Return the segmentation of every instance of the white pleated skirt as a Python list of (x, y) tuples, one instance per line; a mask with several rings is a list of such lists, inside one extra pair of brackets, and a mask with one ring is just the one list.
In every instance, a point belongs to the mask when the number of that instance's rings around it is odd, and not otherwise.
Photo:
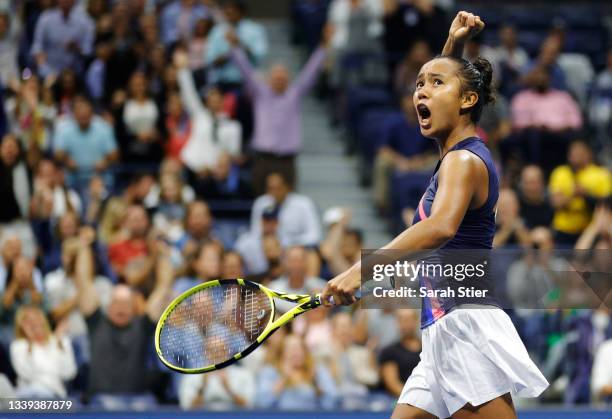
[(409, 404), (429, 412), (441, 418), (448, 418), (468, 403), (475, 407), (510, 392), (515, 397), (538, 397), (550, 384), (532, 361), (511, 320), (503, 310), (493, 307), (489, 308), (461, 306), (455, 309), (422, 331), (423, 348), (420, 361), (407, 381), (397, 403)]

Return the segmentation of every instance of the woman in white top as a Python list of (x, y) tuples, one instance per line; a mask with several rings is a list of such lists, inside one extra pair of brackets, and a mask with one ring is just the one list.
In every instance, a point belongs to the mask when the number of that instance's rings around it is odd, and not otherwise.
[(124, 104), (122, 112), (122, 119), (125, 130), (124, 146), (127, 152), (129, 160), (135, 162), (144, 162), (159, 161), (161, 158), (161, 148), (159, 143), (160, 135), (158, 128), (160, 119), (160, 112), (155, 102), (148, 93), (148, 80), (146, 76), (143, 72), (138, 71), (133, 73), (130, 79), (128, 87), (129, 91), (129, 97)]
[(15, 329), (16, 339), (11, 343), (10, 350), (11, 361), (17, 376), (17, 396), (24, 398), (65, 398), (67, 394), (64, 382), (75, 377), (76, 373), (76, 364), (71, 344), (68, 338), (52, 334), (47, 320), (41, 309), (33, 306), (23, 306), (17, 312), (15, 320)]
[(192, 171), (201, 175), (208, 174), (217, 164), (218, 159), (223, 153), (227, 153), (233, 158), (237, 158), (241, 151), (241, 143), (242, 129), (239, 123), (228, 118), (223, 113), (223, 95), (217, 88), (209, 88), (206, 95), (206, 103), (204, 104), (198, 95), (192, 75), (188, 67), (189, 63), (189, 56), (184, 51), (176, 51), (174, 58), (174, 63), (178, 70), (178, 80), (182, 102), (191, 118), (192, 126), (191, 134), (186, 144), (181, 151), (180, 157), (184, 164)]

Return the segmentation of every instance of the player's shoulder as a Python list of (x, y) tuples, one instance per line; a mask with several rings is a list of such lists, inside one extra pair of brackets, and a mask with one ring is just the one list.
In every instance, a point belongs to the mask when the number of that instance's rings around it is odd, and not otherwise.
[(452, 175), (457, 175), (463, 173), (469, 173), (478, 170), (484, 163), (481, 158), (469, 150), (461, 149), (459, 150), (454, 150), (447, 153), (444, 157), (440, 165), (440, 172), (443, 173), (447, 172)]

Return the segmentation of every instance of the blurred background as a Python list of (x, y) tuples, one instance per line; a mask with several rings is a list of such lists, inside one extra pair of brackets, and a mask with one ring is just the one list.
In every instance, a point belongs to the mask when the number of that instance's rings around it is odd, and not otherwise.
[[(604, 1), (302, 0), (230, 1), (186, 0), (2, 0), (0, 8), (0, 396), (73, 400), (78, 409), (94, 411), (156, 411), (161, 418), (180, 410), (235, 411), (231, 417), (243, 417), (244, 410), (282, 413), (248, 413), (253, 417), (287, 417), (282, 411), (304, 411), (303, 417), (387, 417), (418, 359), (420, 350), (419, 313), (409, 310), (318, 309), (302, 316), (242, 362), (221, 371), (203, 375), (183, 376), (167, 371), (155, 357), (152, 334), (164, 304), (179, 293), (207, 279), (245, 277), (281, 291), (309, 294), (359, 259), (361, 248), (378, 248), (409, 224), (438, 158), (433, 141), (421, 137), (411, 97), (419, 67), (440, 52), (455, 12), (466, 9), (483, 17), (487, 29), (467, 44), (464, 58), (486, 57), (493, 63), (497, 100), (483, 115), (479, 133), (495, 155), (502, 181), (494, 247), (513, 249), (597, 249), (609, 269), (612, 220), (610, 215), (612, 138), (612, 4)], [(528, 418), (609, 416), (612, 397), (612, 325), (608, 308), (591, 310), (508, 310), (531, 354), (552, 385), (539, 400), (515, 400)], [(509, 300), (524, 301), (535, 285), (549, 287), (551, 304), (555, 297), (553, 271), (559, 271), (559, 259), (515, 257), (500, 270)]]

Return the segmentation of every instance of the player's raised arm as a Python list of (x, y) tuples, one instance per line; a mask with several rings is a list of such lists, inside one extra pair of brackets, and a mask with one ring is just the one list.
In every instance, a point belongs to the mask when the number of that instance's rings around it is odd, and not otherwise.
[(443, 49), (442, 54), (444, 56), (462, 57), (465, 44), (467, 41), (482, 31), (485, 25), (480, 17), (471, 13), (464, 11), (460, 11), (453, 20), (450, 27), (448, 37)]

